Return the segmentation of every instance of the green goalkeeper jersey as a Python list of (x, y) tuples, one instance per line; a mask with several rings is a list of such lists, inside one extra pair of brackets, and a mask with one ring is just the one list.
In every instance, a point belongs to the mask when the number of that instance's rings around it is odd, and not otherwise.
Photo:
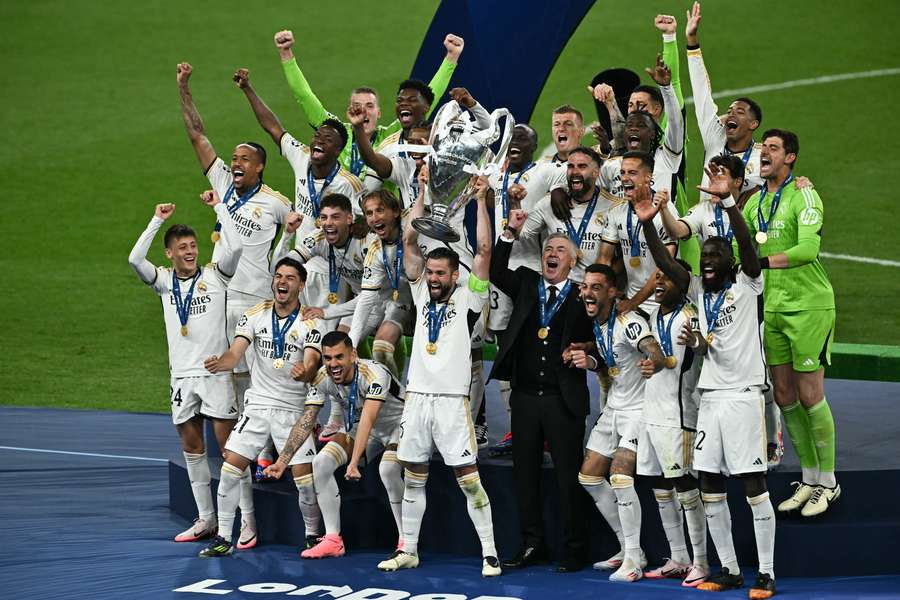
[(784, 253), (788, 260), (788, 268), (766, 270), (764, 294), (765, 312), (791, 312), (835, 308), (834, 293), (826, 272), (818, 257), (824, 220), (823, 204), (817, 192), (811, 188), (798, 189), (792, 180), (785, 186), (775, 213), (769, 221), (769, 215), (775, 195), (774, 191), (766, 194), (759, 212), (762, 191), (755, 193), (748, 201), (742, 212), (753, 238), (760, 229), (759, 215), (768, 222), (767, 241), (757, 246), (761, 258)]
[[(361, 157), (356, 151), (353, 130), (350, 124), (325, 109), (321, 102), (314, 93), (295, 60), (292, 58), (281, 63), (289, 87), (312, 127), (316, 128), (329, 117), (343, 122), (350, 137), (339, 157), (340, 165), (361, 179), (366, 177), (366, 169)], [(446, 91), (456, 65), (445, 59), (429, 83), (435, 97), (435, 103), (429, 111), (428, 116)], [(377, 148), (384, 139), (401, 130), (400, 122), (395, 119), (388, 126), (378, 125), (371, 141), (373, 148)]]

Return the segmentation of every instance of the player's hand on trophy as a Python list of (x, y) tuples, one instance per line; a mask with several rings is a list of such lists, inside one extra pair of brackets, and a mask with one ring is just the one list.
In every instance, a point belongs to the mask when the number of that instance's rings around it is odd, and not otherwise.
[(475, 107), (476, 101), (467, 89), (462, 87), (450, 89), (449, 94), (451, 98), (461, 105), (467, 108)]

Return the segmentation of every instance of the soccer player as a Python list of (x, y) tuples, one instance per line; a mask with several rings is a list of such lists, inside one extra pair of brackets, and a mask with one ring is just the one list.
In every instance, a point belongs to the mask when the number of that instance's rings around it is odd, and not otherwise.
[[(278, 118), (256, 93), (250, 83), (248, 69), (237, 69), (233, 78), (236, 84), (244, 93), (259, 123), (280, 148), (282, 154), (291, 165), (295, 175), (295, 192), (294, 211), (303, 216), (298, 240), (320, 225), (319, 219), (320, 203), (326, 194), (343, 194), (355, 204), (362, 189), (361, 181), (342, 167), (338, 158), (348, 139), (347, 130), (341, 122), (335, 119), (326, 119), (316, 130), (308, 147), (284, 130)], [(354, 215), (359, 211), (354, 208)]]
[(551, 124), (551, 132), (556, 151), (554, 155), (547, 160), (555, 165), (561, 170), (565, 168), (569, 153), (582, 145), (581, 141), (585, 133), (585, 128), (582, 113), (574, 107), (569, 105), (562, 105), (553, 110)]
[(830, 349), (834, 334), (835, 310), (833, 289), (818, 257), (824, 220), (823, 204), (816, 191), (810, 188), (798, 189), (793, 180), (793, 172), (799, 152), (799, 139), (793, 132), (773, 128), (763, 134), (761, 157), (761, 174), (765, 181), (764, 187), (748, 201), (744, 209), (744, 216), (757, 242), (765, 275), (765, 341), (766, 357), (773, 379), (776, 401), (781, 408), (789, 434), (801, 463), (802, 481), (790, 498), (779, 505), (779, 512), (800, 511), (805, 518), (820, 515), (839, 498), (841, 490), (835, 479), (835, 425), (824, 391), (824, 365), (830, 362)]
[[(340, 154), (339, 160), (343, 167), (362, 180), (366, 177), (365, 165), (356, 143), (365, 136), (371, 146), (378, 147), (384, 139), (401, 130), (401, 120), (395, 120), (387, 126), (378, 125), (381, 114), (377, 92), (369, 87), (358, 87), (353, 90), (349, 99), (349, 107), (358, 107), (365, 111), (363, 136), (355, 133), (345, 144)], [(313, 92), (298, 66), (293, 54), (294, 37), (291, 31), (285, 30), (275, 33), (275, 44), (278, 49), (287, 83), (311, 126), (317, 128), (328, 119), (339, 119), (335, 115), (325, 109)], [(438, 98), (444, 94), (464, 47), (464, 38), (448, 33), (443, 42), (448, 53), (428, 86)], [(425, 117), (431, 114), (430, 104)]]
[[(425, 486), (428, 476), (429, 463), (434, 447), (440, 452), (446, 464), (454, 469), (458, 484), (467, 498), (468, 511), (481, 542), (483, 558), (482, 576), (498, 576), (501, 570), (495, 547), (490, 502), (481, 483), (476, 462), (477, 452), (468, 400), (471, 374), (471, 339), (474, 325), (481, 315), (488, 296), (488, 281), (492, 236), (486, 202), (488, 186), (486, 178), (480, 178), (476, 187), (477, 209), (477, 251), (466, 287), (456, 285), (459, 275), (458, 256), (448, 248), (437, 248), (423, 257), (417, 242), (418, 234), (411, 226), (403, 233), (404, 268), (412, 290), (417, 312), (398, 452), (398, 457), (405, 465), (405, 488), (402, 515), (403, 547), (377, 566), (380, 570), (390, 571), (418, 566), (418, 538), (426, 501)], [(424, 214), (424, 200), (421, 195), (410, 215), (415, 218)]]
[(301, 552), (301, 558), (321, 558), (342, 556), (346, 552), (340, 533), (340, 494), (334, 474), (335, 470), (348, 462), (347, 479), (357, 480), (361, 478), (358, 463), (365, 453), (370, 460), (384, 448), (379, 470), (384, 483), (399, 533), (401, 529), (401, 508), (403, 496), (403, 485), (401, 467), (397, 460), (396, 451), (403, 405), (400, 385), (384, 366), (370, 360), (360, 360), (346, 333), (332, 330), (321, 339), (323, 364), (310, 385), (303, 414), (293, 427), (277, 461), (265, 470), (268, 477), (280, 478), (294, 454), (308, 439), (316, 423), (318, 414), (326, 400), (331, 404), (331, 412), (341, 420), (341, 427), (316, 456), (311, 464), (317, 498), (325, 528), (325, 534), (316, 545)]
[[(720, 202), (729, 215), (739, 250), (741, 268), (736, 268), (731, 242), (719, 237), (710, 238), (703, 245), (700, 258), (701, 276), (694, 276), (667, 252), (654, 227), (646, 227), (647, 244), (657, 265), (680, 289), (688, 289), (688, 298), (703, 309), (699, 316), (699, 331), (687, 326), (679, 334), (679, 340), (704, 359), (698, 383), (700, 398), (693, 466), (700, 473), (701, 497), (706, 511), (707, 525), (722, 566), (721, 571), (696, 587), (708, 591), (719, 591), (743, 587), (743, 578), (737, 560), (731, 533), (731, 516), (727, 502), (726, 476), (737, 476), (743, 481), (747, 500), (752, 512), (759, 564), (758, 576), (749, 593), (750, 598), (768, 598), (775, 594), (774, 554), (775, 532), (775, 512), (770, 500), (766, 482), (766, 440), (761, 389), (767, 385), (761, 334), (763, 281), (760, 263), (751, 241), (749, 231), (735, 203), (739, 190), (724, 168), (706, 167), (711, 184), (702, 190), (720, 197)], [(660, 207), (650, 199), (649, 187), (643, 186), (634, 207), (643, 222), (649, 226)]]
[[(620, 179), (627, 201), (610, 208), (606, 222), (602, 232), (602, 240), (596, 260), (597, 263), (611, 265), (615, 258), (616, 250), (620, 248), (624, 258), (628, 284), (626, 296), (639, 303), (647, 314), (658, 306), (652, 296), (655, 285), (654, 275), (656, 268), (648, 254), (644, 227), (635, 213), (634, 206), (636, 195), (641, 188), (648, 187), (656, 181), (653, 159), (647, 154), (637, 151), (629, 151), (620, 158)], [(663, 225), (661, 216), (657, 216), (653, 222), (669, 249), (673, 256), (677, 249), (675, 243), (670, 241)]]
[(201, 195), (202, 201), (214, 209), (222, 225), (221, 251), (218, 263), (211, 263), (202, 268), (197, 265), (198, 251), (195, 231), (186, 225), (173, 225), (167, 229), (164, 239), (166, 257), (171, 261), (171, 267), (156, 267), (146, 259), (147, 251), (163, 223), (171, 217), (176, 208), (174, 204), (160, 204), (155, 207), (154, 216), (130, 253), (128, 262), (143, 282), (150, 286), (161, 297), (169, 349), (171, 410), (173, 422), (179, 435), (198, 514), (191, 527), (174, 537), (176, 542), (198, 541), (215, 533), (217, 526), (210, 487), (211, 476), (204, 443), (203, 420), (208, 417), (212, 422), (219, 448), (223, 448), (238, 415), (232, 379), (228, 373), (210, 375), (203, 367), (204, 357), (224, 351), (228, 340), (222, 332), (226, 308), (226, 290), (239, 262), (243, 249), (239, 234), (218, 194), (211, 190)]
[(581, 294), (587, 314), (591, 319), (598, 350), (603, 363), (576, 361), (574, 366), (596, 370), (601, 365), (612, 379), (603, 412), (591, 431), (586, 447), (585, 456), (578, 478), (619, 540), (621, 551), (612, 557), (595, 564), (594, 568), (600, 570), (615, 570), (610, 576), (610, 581), (633, 582), (641, 579), (647, 560), (640, 546), (641, 510), (634, 483), (642, 405), (644, 401), (645, 380), (664, 368), (664, 357), (645, 318), (636, 311), (619, 314), (615, 273), (609, 265), (593, 264), (586, 269)]
[[(260, 144), (253, 142), (242, 143), (235, 147), (228, 166), (217, 154), (205, 133), (203, 122), (193, 100), (189, 85), (192, 68), (187, 62), (177, 65), (177, 81), (180, 95), (183, 121), (194, 151), (207, 178), (226, 206), (242, 239), (243, 251), (241, 259), (229, 285), (226, 310), (226, 329), (230, 343), (236, 325), (244, 312), (270, 296), (270, 266), (269, 255), (281, 224), (290, 210), (291, 204), (287, 198), (264, 183), (263, 174), (266, 163), (266, 151)], [(255, 544), (256, 535), (251, 475), (248, 470), (241, 480), (241, 497), (242, 531), (238, 545)], [(242, 409), (244, 396), (249, 383), (248, 367), (244, 359), (236, 363), (234, 377), (239, 413)], [(219, 239), (221, 224), (217, 223), (212, 238), (214, 243)], [(220, 251), (217, 243), (213, 253), (213, 262), (218, 261)]]
[[(647, 319), (665, 357), (665, 368), (646, 381), (637, 456), (637, 475), (652, 477), (653, 490), (670, 549), (670, 557), (662, 567), (643, 573), (646, 578), (679, 578), (685, 587), (695, 587), (709, 576), (706, 547), (706, 521), (697, 480), (691, 473), (694, 435), (696, 431), (697, 405), (696, 385), (701, 362), (691, 349), (679, 343), (677, 337), (686, 324), (689, 328), (697, 315), (697, 306), (685, 299), (686, 289), (679, 288), (664, 272), (656, 271), (654, 293), (658, 306)], [(692, 564), (685, 544), (682, 516), (683, 507), (694, 555)], [(689, 264), (678, 259), (679, 265), (689, 270)]]
[[(250, 349), (251, 385), (247, 391), (244, 411), (226, 444), (218, 491), (218, 536), (200, 553), (200, 557), (218, 557), (233, 554), (231, 539), (235, 508), (237, 504), (237, 485), (242, 473), (267, 443), (270, 437), (278, 447), (283, 447), (293, 426), (297, 421), (308, 390), (308, 383), (314, 378), (319, 366), (322, 333), (317, 321), (299, 318), (301, 306), (299, 296), (307, 276), (303, 265), (290, 258), (283, 258), (276, 266), (271, 287), (274, 298), (256, 305), (244, 314), (236, 327), (234, 340), (228, 350), (220, 356), (213, 354), (203, 364), (210, 373), (228, 372)], [(315, 447), (313, 440), (307, 439), (302, 448), (289, 461), (299, 494), (299, 503), (306, 530), (306, 547), (312, 546), (320, 535), (321, 516), (316, 500), (312, 472)]]

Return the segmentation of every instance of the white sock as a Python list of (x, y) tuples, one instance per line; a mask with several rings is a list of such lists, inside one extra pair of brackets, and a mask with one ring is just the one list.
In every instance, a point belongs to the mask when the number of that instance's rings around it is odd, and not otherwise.
[(484, 398), (485, 384), (483, 374), (483, 362), (479, 360), (472, 362), (471, 369), (471, 379), (469, 391), (470, 408), (473, 422), (477, 421), (477, 416)]
[(625, 542), (616, 501), (616, 497), (614, 492), (604, 477), (594, 476), (579, 473), (578, 478), (579, 482), (592, 498), (599, 511), (610, 527), (618, 540), (621, 549), (625, 548)]
[(399, 537), (402, 531), (402, 508), (404, 492), (404, 484), (402, 476), (403, 468), (397, 457), (396, 451), (392, 450), (386, 450), (382, 456), (379, 467), (379, 474), (386, 490), (391, 510), (395, 520)]
[(686, 546), (681, 508), (676, 498), (673, 490), (654, 489), (653, 491), (657, 502), (663, 527), (670, 547), (670, 556), (673, 561), (687, 565), (690, 561)]
[(829, 488), (833, 488), (837, 485), (834, 471), (820, 471), (818, 475), (818, 484)]
[(708, 529), (713, 541), (722, 566), (728, 568), (729, 573), (735, 574), (740, 572), (732, 537), (732, 524), (730, 510), (728, 506), (726, 493), (700, 493), (705, 509)]
[(241, 475), (240, 484), (239, 504), (241, 511), (242, 521), (245, 521), (255, 528), (256, 527), (254, 501), (253, 497), (252, 476), (250, 468), (248, 466)]
[(511, 387), (510, 382), (506, 381), (498, 381), (499, 389), (503, 405), (506, 406), (508, 412), (510, 409)]
[(804, 484), (815, 486), (819, 481), (819, 477), (820, 475), (818, 467), (801, 467), (802, 475), (801, 479)]
[(406, 469), (404, 475), (404, 490), (402, 514), (402, 533), (404, 544), (403, 551), (410, 554), (417, 554), (418, 539), (422, 522), (426, 507), (426, 485), (428, 477), (427, 473), (416, 473)]
[(476, 471), (457, 478), (457, 482), (466, 496), (468, 512), (481, 542), (483, 557), (497, 556), (494, 540), (491, 506), (489, 499), (481, 483), (479, 473)]
[(707, 550), (707, 527), (705, 509), (703, 504), (700, 500), (700, 493), (698, 489), (693, 489), (686, 492), (678, 492), (678, 499), (684, 511), (684, 517), (686, 521), (694, 555), (693, 564), (702, 567), (708, 567)]
[(193, 494), (198, 511), (198, 517), (203, 520), (209, 522), (214, 518), (215, 514), (210, 486), (211, 474), (206, 453), (194, 454), (183, 452), (186, 463), (187, 472), (190, 480)]
[(399, 369), (394, 356), (395, 350), (395, 345), (385, 340), (374, 340), (372, 346), (372, 356), (375, 361), (380, 363), (386, 367), (398, 380), (402, 378), (402, 373), (399, 373)]
[(239, 490), (239, 484), (241, 476), (241, 471), (227, 462), (222, 465), (217, 493), (218, 501), (218, 535), (230, 542), (232, 537), (236, 509), (238, 504)]
[(768, 491), (755, 497), (748, 497), (747, 501), (751, 507), (754, 523), (754, 530), (759, 563), (759, 572), (769, 574), (774, 580), (774, 558), (776, 523), (775, 512), (770, 500)]
[(781, 428), (781, 412), (773, 397), (770, 392), (766, 394), (765, 403), (765, 424), (768, 444), (777, 444)]
[(321, 513), (317, 501), (313, 475), (309, 474), (293, 478), (298, 491), (298, 501), (305, 528), (305, 536), (319, 536), (322, 532), (321, 527), (322, 523)]
[(340, 511), (341, 505), (340, 494), (337, 482), (334, 476), (334, 471), (340, 466), (347, 462), (347, 456), (345, 450), (335, 442), (329, 442), (315, 457), (312, 464), (313, 468), (314, 485), (317, 501), (323, 520), (326, 534), (340, 535)]
[(620, 474), (613, 474), (610, 479), (610, 483), (616, 496), (620, 521), (625, 542), (625, 551), (626, 559), (631, 559), (635, 564), (639, 564), (641, 551), (640, 546), (641, 512), (640, 502), (635, 490), (633, 477)]

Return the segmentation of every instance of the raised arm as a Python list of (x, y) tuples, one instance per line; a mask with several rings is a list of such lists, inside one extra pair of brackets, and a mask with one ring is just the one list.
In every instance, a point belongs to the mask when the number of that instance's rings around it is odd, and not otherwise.
[(691, 231), (687, 224), (681, 219), (676, 219), (673, 213), (668, 209), (669, 193), (665, 190), (660, 190), (656, 195), (654, 200), (659, 206), (659, 212), (663, 225), (671, 239), (676, 240), (683, 240), (691, 237)]
[[(464, 39), (453, 34), (447, 34), (443, 43), (447, 52), (445, 57), (437, 71), (429, 83), (429, 86), (433, 92), (436, 99), (443, 97), (448, 87), (451, 78), (456, 68), (460, 56), (464, 48)], [(426, 118), (430, 117), (437, 103), (434, 103), (429, 109)]]
[(280, 144), (282, 136), (284, 135), (285, 131), (277, 117), (256, 93), (249, 81), (249, 70), (242, 68), (236, 71), (233, 78), (236, 84), (244, 93), (255, 115), (257, 120), (262, 127), (271, 137), (276, 144)]
[(671, 83), (671, 72), (667, 64), (663, 62), (661, 55), (658, 55), (655, 67), (646, 69), (647, 72), (659, 86), (663, 98), (666, 117), (664, 144), (665, 148), (676, 155), (682, 153), (684, 146), (684, 120), (678, 100)]
[(452, 99), (467, 109), (474, 118), (476, 126), (480, 131), (489, 128), (491, 125), (490, 115), (484, 107), (478, 103), (466, 88), (458, 87), (450, 90), (449, 94)]
[(476, 252), (473, 263), (472, 274), (482, 281), (487, 282), (490, 276), (490, 263), (493, 244), (493, 233), (490, 216), (487, 208), (488, 198), (492, 193), (487, 177), (481, 175), (475, 182), (476, 212)]
[(272, 257), (270, 261), (271, 265), (270, 270), (274, 271), (275, 265), (282, 259), (293, 253), (297, 256), (291, 256), (303, 264), (307, 260), (294, 247), (293, 241), (297, 230), (302, 223), (304, 215), (292, 211), (286, 216), (282, 236), (278, 244), (273, 251)]
[(413, 220), (424, 215), (424, 197), (428, 184), (428, 169), (426, 165), (421, 168), (418, 178), (419, 186), (419, 194), (409, 213), (409, 225), (403, 233), (404, 263), (404, 270), (408, 280), (412, 282), (418, 280), (424, 270), (424, 259), (418, 244), (418, 232), (411, 224)]
[(678, 102), (679, 109), (683, 109), (685, 104), (681, 86), (680, 75), (680, 66), (679, 49), (677, 43), (677, 21), (675, 17), (671, 15), (657, 15), (654, 22), (655, 26), (659, 29), (662, 34), (662, 57), (664, 62), (671, 69), (671, 83)]
[(316, 128), (332, 115), (324, 107), (312, 90), (297, 63), (292, 51), (294, 40), (293, 33), (287, 29), (276, 33), (274, 38), (275, 44), (279, 51), (282, 66), (286, 80), (291, 91), (311, 126)]
[(153, 217), (136, 242), (129, 255), (129, 264), (143, 282), (150, 285), (155, 282), (157, 275), (156, 267), (147, 260), (146, 256), (156, 234), (162, 225), (175, 211), (175, 204), (168, 203), (156, 205)]
[(207, 190), (200, 195), (201, 201), (215, 211), (218, 221), (221, 225), (221, 237), (219, 241), (223, 250), (217, 262), (217, 267), (220, 273), (228, 277), (234, 276), (243, 251), (243, 244), (239, 233), (228, 211), (215, 190)]
[(383, 180), (389, 178), (393, 171), (393, 166), (390, 160), (385, 156), (376, 152), (372, 146), (369, 137), (365, 132), (364, 123), (366, 115), (365, 110), (361, 107), (352, 106), (348, 108), (347, 117), (353, 129), (353, 134), (359, 151), (365, 163), (374, 170), (377, 176)]
[(758, 277), (761, 271), (760, 260), (752, 242), (748, 227), (734, 199), (739, 196), (740, 190), (725, 168), (718, 165), (711, 164), (703, 168), (709, 180), (707, 187), (698, 186), (699, 190), (719, 197), (721, 205), (728, 215), (734, 238), (738, 245), (739, 256), (741, 268), (746, 275), (752, 278)]
[(176, 76), (181, 102), (183, 120), (190, 140), (204, 173), (207, 172), (216, 158), (216, 152), (205, 134), (203, 122), (194, 104), (189, 86), (189, 79), (192, 73), (192, 66), (188, 63), (179, 63), (176, 68)]
[(642, 186), (635, 189), (636, 197), (634, 207), (635, 212), (641, 220), (643, 225), (642, 229), (649, 249), (658, 268), (662, 270), (680, 289), (687, 290), (690, 282), (690, 272), (685, 269), (677, 262), (661, 240), (654, 224), (653, 220), (659, 210), (659, 206), (652, 201), (648, 186)]

